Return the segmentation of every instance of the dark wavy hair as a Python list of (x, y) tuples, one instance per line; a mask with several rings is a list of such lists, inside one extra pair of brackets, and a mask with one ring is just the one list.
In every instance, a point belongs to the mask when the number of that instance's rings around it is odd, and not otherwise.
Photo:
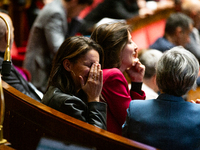
[(100, 62), (99, 62), (102, 66), (103, 58), (103, 52), (101, 47), (95, 42), (90, 38), (82, 36), (73, 36), (68, 38), (62, 43), (53, 60), (51, 73), (50, 74), (48, 85), (48, 87), (52, 85), (58, 88), (65, 93), (76, 95), (75, 85), (70, 73), (64, 68), (63, 63), (64, 60), (67, 59), (72, 63), (76, 63), (78, 59), (85, 55), (88, 51), (92, 50), (92, 49), (97, 51), (99, 55), (100, 59)]

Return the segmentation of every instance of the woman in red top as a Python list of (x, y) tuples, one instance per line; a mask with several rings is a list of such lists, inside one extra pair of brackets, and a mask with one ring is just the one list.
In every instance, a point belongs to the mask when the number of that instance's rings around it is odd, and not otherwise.
[[(101, 45), (104, 51), (104, 57), (103, 82), (102, 97), (102, 101), (106, 101), (108, 107), (107, 110), (107, 130), (114, 133), (121, 135), (122, 133), (122, 125), (125, 121), (126, 117), (126, 110), (129, 106), (130, 101), (133, 99), (145, 99), (145, 93), (141, 90), (145, 69), (144, 65), (141, 64), (138, 59), (138, 49), (136, 44), (132, 40), (131, 34), (131, 30), (129, 26), (123, 23), (115, 23), (113, 24), (104, 24), (97, 27), (92, 33), (91, 38)], [(129, 77), (131, 81), (131, 90), (129, 90), (127, 81), (124, 75), (125, 71)]]

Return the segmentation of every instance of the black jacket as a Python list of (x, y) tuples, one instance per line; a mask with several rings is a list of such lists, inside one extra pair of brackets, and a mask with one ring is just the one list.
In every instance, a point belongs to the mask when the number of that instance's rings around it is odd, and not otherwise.
[[(11, 64), (11, 71), (9, 76), (2, 76), (2, 80), (9, 84), (11, 86), (15, 88), (26, 95), (38, 101), (41, 101), (41, 99), (37, 93), (35, 91), (34, 87), (29, 82), (25, 80), (21, 74), (16, 70), (12, 63)], [(0, 52), (0, 72), (2, 69), (2, 65), (4, 58), (4, 53)]]
[(92, 34), (87, 32), (89, 30), (98, 22), (105, 17), (115, 19), (128, 19), (138, 15), (139, 13), (139, 8), (137, 4), (136, 0), (104, 0), (102, 3), (98, 4), (98, 6), (89, 13), (84, 19), (83, 25), (81, 27), (80, 32), (83, 34)]
[(43, 100), (42, 98), (42, 103), (48, 106), (66, 114), (75, 118), (83, 121), (98, 127), (106, 130), (106, 103), (98, 102), (90, 102), (88, 103), (81, 99), (73, 95), (71, 95), (64, 93), (59, 89), (53, 86), (50, 86), (47, 91), (44, 95)]

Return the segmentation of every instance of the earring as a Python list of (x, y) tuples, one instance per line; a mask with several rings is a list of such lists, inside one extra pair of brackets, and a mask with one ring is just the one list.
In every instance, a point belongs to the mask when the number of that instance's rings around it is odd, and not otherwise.
[(76, 75), (73, 71), (72, 69), (71, 72), (72, 72), (75, 77)]

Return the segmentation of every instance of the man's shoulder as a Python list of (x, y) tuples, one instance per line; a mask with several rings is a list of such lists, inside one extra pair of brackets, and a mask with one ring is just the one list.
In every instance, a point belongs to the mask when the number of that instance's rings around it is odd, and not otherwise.
[(151, 44), (149, 48), (154, 49), (155, 49), (159, 50), (163, 52), (175, 46), (176, 45), (174, 45), (165, 38), (163, 37), (158, 38), (152, 45)]
[(60, 12), (62, 9), (63, 8), (61, 0), (53, 0), (52, 2), (44, 6), (44, 8), (40, 11), (43, 12), (47, 13), (52, 14), (56, 12)]
[(154, 104), (152, 103), (156, 100), (155, 99), (152, 99), (148, 100), (133, 100), (131, 101), (129, 106), (130, 108), (134, 108), (135, 110), (135, 108), (140, 109), (139, 107), (145, 107), (149, 105)]
[(64, 6), (63, 8), (62, 4), (60, 0), (55, 0), (50, 3), (44, 6), (42, 10), (40, 12), (36, 20), (37, 22), (41, 22), (41, 21), (43, 22), (49, 18), (55, 15), (58, 15), (65, 16)]

